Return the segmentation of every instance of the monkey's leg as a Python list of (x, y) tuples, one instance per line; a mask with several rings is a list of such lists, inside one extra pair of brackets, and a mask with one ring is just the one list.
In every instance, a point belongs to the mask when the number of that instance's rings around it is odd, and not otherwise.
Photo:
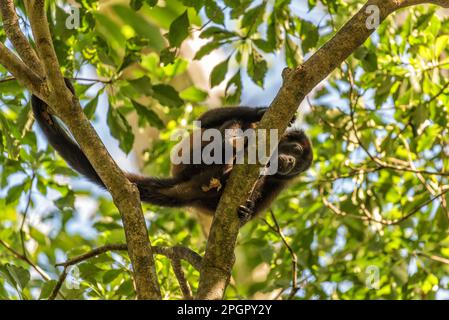
[(215, 199), (220, 197), (228, 175), (223, 175), (223, 166), (204, 166), (203, 172), (193, 175), (188, 178), (178, 179), (179, 178), (158, 179), (150, 177), (143, 177), (135, 175), (129, 175), (131, 181), (137, 184), (139, 189), (142, 201), (158, 205), (172, 207), (194, 206), (198, 204), (204, 207), (209, 207), (210, 202), (215, 203)]

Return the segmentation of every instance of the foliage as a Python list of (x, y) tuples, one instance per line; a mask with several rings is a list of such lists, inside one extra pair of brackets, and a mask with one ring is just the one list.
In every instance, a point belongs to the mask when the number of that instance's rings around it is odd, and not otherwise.
[[(319, 86), (311, 99), (304, 121), (315, 147), (314, 167), (303, 178), (282, 194), (272, 207), (272, 213), (248, 224), (242, 231), (239, 239), (233, 285), (227, 290), (227, 298), (276, 297), (304, 299), (432, 299), (447, 294), (449, 279), (448, 195), (449, 141), (448, 129), (449, 99), (448, 20), (437, 16), (434, 7), (421, 7), (406, 10), (389, 18), (364, 45), (324, 83)], [(128, 122), (137, 113), (139, 128), (154, 127), (160, 129), (159, 137), (144, 152), (146, 174), (169, 175), (170, 136), (177, 128), (186, 126), (206, 109), (207, 92), (193, 83), (187, 71), (192, 63), (218, 50), (224, 54), (210, 73), (210, 87), (222, 85), (225, 90), (224, 104), (238, 104), (249, 82), (263, 88), (266, 83), (270, 57), (276, 57), (276, 62), (294, 68), (329, 39), (353, 14), (362, 1), (310, 0), (298, 4), (289, 0), (166, 0), (134, 0), (106, 6), (97, 1), (76, 0), (80, 9), (81, 25), (71, 31), (65, 27), (68, 5), (63, 1), (51, 2), (47, 8), (55, 46), (65, 77), (75, 78), (75, 88), (87, 115), (94, 121), (106, 114), (108, 129), (125, 153), (133, 151), (136, 130)], [(62, 270), (54, 265), (103, 244), (125, 242), (118, 212), (107, 195), (65, 178), (77, 176), (32, 129), (28, 94), (0, 66), (0, 209), (0, 299), (48, 299)], [(134, 299), (129, 260), (125, 254), (113, 252), (91, 259), (72, 268), (61, 292), (65, 299)], [(146, 216), (153, 245), (184, 245), (202, 253), (205, 247), (205, 239), (195, 217), (185, 211), (146, 206)], [(168, 259), (158, 255), (156, 268), (165, 298), (178, 299), (181, 293)], [(181, 48), (195, 34), (206, 41), (192, 59), (183, 58)], [(199, 273), (185, 263), (186, 276), (195, 291)], [(297, 289), (292, 280), (292, 256), (297, 256)], [(80, 81), (80, 74), (96, 74), (91, 77), (102, 81)], [(19, 13), (25, 22), (23, 4), (19, 1)], [(298, 14), (302, 5), (307, 5), (308, 13)], [(81, 214), (90, 206), (88, 220)], [(2, 28), (0, 38), (6, 39)]]

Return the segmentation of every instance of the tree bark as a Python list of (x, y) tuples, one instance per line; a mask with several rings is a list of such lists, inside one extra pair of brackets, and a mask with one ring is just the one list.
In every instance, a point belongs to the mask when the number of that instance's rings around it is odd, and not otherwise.
[[(26, 4), (39, 57), (39, 64), (34, 59), (31, 47), (26, 46), (23, 41), (24, 36), (14, 34), (21, 31), (14, 21), (15, 9), (11, 1), (1, 2), (3, 21), (10, 21), (5, 24), (6, 34), (12, 36), (11, 40), (23, 61), (0, 42), (0, 63), (23, 85), (34, 94), (47, 103), (55, 114), (65, 123), (109, 191), (121, 215), (123, 221), (129, 256), (132, 264), (137, 295), (138, 299), (160, 299), (161, 295), (156, 273), (153, 255), (143, 214), (141, 206), (139, 193), (136, 186), (129, 181), (111, 157), (100, 139), (83, 112), (78, 100), (68, 89), (65, 84), (54, 49), (45, 12), (45, 0), (26, 0)], [(44, 71), (43, 75), (36, 74), (33, 69), (37, 72)]]
[[(258, 126), (259, 129), (279, 129), (279, 139), (285, 131), (300, 104), (316, 85), (323, 80), (338, 66), (369, 38), (368, 37), (375, 31), (368, 28), (366, 23), (372, 11), (367, 11), (368, 6), (377, 6), (380, 14), (379, 18), (380, 22), (384, 21), (389, 15), (398, 9), (413, 5), (428, 3), (449, 7), (449, 0), (433, 0), (429, 1), (409, 0), (369, 0), (332, 38), (302, 65), (294, 70), (285, 69), (283, 73), (283, 84), (274, 100)], [(239, 227), (239, 222), (237, 214), (238, 207), (245, 202), (250, 191), (259, 177), (260, 166), (245, 164), (235, 166), (226, 187), (214, 217), (204, 256), (197, 297), (199, 299), (222, 299), (230, 278), (235, 259), (234, 253)], [(267, 145), (272, 145), (267, 134)]]

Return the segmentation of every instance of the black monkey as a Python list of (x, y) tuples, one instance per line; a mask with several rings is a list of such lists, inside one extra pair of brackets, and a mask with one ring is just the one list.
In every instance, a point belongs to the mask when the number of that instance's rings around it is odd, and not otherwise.
[[(172, 166), (172, 177), (166, 178), (145, 177), (133, 174), (125, 174), (130, 181), (136, 184), (140, 192), (141, 201), (157, 205), (171, 207), (192, 207), (210, 215), (214, 214), (233, 165), (233, 162), (226, 164), (181, 164)], [(278, 172), (273, 175), (261, 176), (257, 182), (247, 200), (246, 205), (240, 207), (239, 214), (242, 224), (249, 220), (269, 206), (282, 189), (297, 176), (309, 168), (313, 158), (312, 147), (310, 141), (302, 130), (289, 129), (281, 138), (278, 147)], [(104, 187), (103, 183), (85, 155), (78, 145), (61, 126), (58, 121), (49, 111), (47, 104), (34, 95), (31, 100), (34, 116), (48, 141), (59, 154), (72, 168), (98, 185)], [(234, 107), (227, 107), (208, 111), (199, 118), (203, 128), (216, 128), (222, 132), (226, 129), (243, 129), (254, 128), (268, 108)], [(72, 84), (66, 79), (67, 87), (75, 94)]]

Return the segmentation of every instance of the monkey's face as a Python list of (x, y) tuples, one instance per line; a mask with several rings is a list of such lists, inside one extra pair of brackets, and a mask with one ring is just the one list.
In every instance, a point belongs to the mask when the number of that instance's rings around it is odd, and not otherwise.
[(293, 130), (287, 132), (281, 139), (278, 148), (278, 171), (276, 176), (284, 178), (291, 178), (303, 172), (309, 168), (313, 159), (313, 154), (310, 141), (302, 130)]

